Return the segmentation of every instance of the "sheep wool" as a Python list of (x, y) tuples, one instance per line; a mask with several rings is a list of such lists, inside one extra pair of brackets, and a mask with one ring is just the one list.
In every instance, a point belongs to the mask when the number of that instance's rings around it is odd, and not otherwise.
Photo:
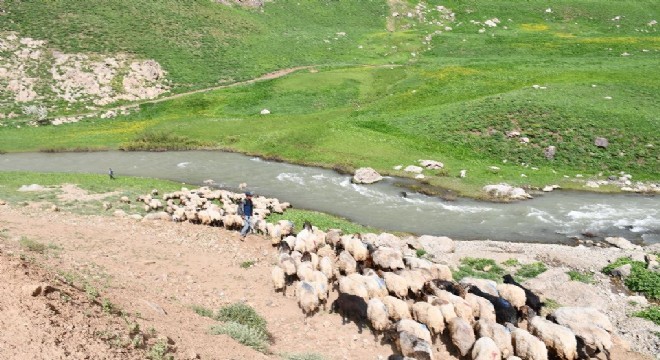
[(475, 342), (476, 338), (473, 330), (469, 323), (464, 319), (460, 317), (452, 318), (448, 323), (449, 330), (451, 337), (452, 343), (457, 347), (462, 356), (466, 355), (472, 347)]
[(406, 281), (403, 277), (391, 272), (384, 272), (383, 275), (386, 286), (390, 293), (399, 298), (403, 298), (407, 297), (408, 293), (408, 285)]
[(563, 326), (553, 323), (538, 316), (534, 316), (529, 321), (528, 326), (530, 332), (540, 338), (550, 350), (556, 354), (559, 359), (566, 360), (573, 360), (577, 358), (577, 342), (575, 334), (569, 329)]
[(501, 353), (499, 349), (493, 340), (487, 337), (482, 337), (475, 342), (471, 355), (473, 360), (501, 360)]
[(387, 296), (382, 298), (382, 302), (386, 305), (390, 318), (394, 321), (399, 321), (403, 319), (412, 319), (411, 313), (408, 304), (404, 301), (396, 298), (392, 296)]
[(548, 360), (548, 353), (545, 344), (540, 340), (523, 329), (517, 328), (513, 328), (511, 332), (515, 355), (519, 356), (521, 359), (530, 360)]
[(300, 281), (297, 286), (296, 293), (298, 303), (301, 308), (306, 315), (310, 315), (318, 309), (319, 305), (319, 300), (317, 290), (315, 286), (308, 282), (304, 281)]
[(330, 257), (324, 257), (326, 256), (322, 257), (319, 263), (319, 268), (322, 273), (331, 281), (334, 277), (334, 272), (333, 265), (332, 261)]
[(383, 331), (389, 329), (391, 325), (387, 308), (381, 300), (377, 298), (373, 298), (368, 301), (367, 316), (374, 330), (379, 331)]
[(273, 283), (274, 288), (276, 291), (283, 290), (285, 286), (285, 275), (284, 271), (281, 267), (277, 266), (274, 266), (271, 272), (271, 276)]

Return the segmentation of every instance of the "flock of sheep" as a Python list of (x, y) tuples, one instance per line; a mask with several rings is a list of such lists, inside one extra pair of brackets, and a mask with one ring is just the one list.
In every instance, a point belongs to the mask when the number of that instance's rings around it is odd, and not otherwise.
[[(322, 307), (326, 309), (332, 298), (331, 310), (341, 314), (345, 322), (353, 321), (361, 328), (365, 325), (370, 326), (374, 333), (394, 342), (405, 358), (432, 359), (442, 345), (451, 354), (461, 359), (496, 360), (528, 360), (609, 358), (613, 328), (608, 318), (593, 308), (565, 307), (555, 310), (547, 319), (538, 315), (543, 305), (537, 296), (506, 274), (503, 285), (489, 280), (467, 278), (455, 283), (450, 267), (417, 256), (406, 242), (391, 234), (342, 234), (340, 230), (322, 231), (306, 222), (297, 234), (291, 221), (283, 220), (273, 224), (264, 219), (271, 213), (283, 213), (291, 204), (260, 196), (254, 198), (253, 231), (267, 235), (278, 249), (278, 260), (271, 273), (275, 290), (286, 292), (287, 287), (294, 288), (298, 304), (307, 316), (311, 316)], [(203, 187), (195, 190), (184, 189), (163, 195), (161, 200), (156, 198), (158, 191), (137, 198), (149, 213), (143, 218), (180, 221), (239, 230), (244, 222), (237, 212), (238, 205), (245, 198), (245, 194)], [(129, 198), (123, 197), (121, 202), (130, 202)]]
[(481, 279), (464, 279), (458, 283), (454, 281), (449, 267), (419, 257), (402, 241), (392, 234), (364, 234), (342, 235), (339, 230), (322, 231), (306, 223), (301, 231), (281, 238), (273, 236), (272, 241), (279, 249), (278, 263), (272, 270), (272, 279), (275, 290), (286, 292), (287, 287), (293, 287), (300, 307), (307, 316), (311, 316), (322, 307), (326, 308), (329, 299), (336, 297), (331, 306), (331, 310), (340, 313), (345, 321), (354, 321), (358, 326), (369, 325), (376, 335), (381, 334), (394, 341), (404, 357), (419, 359), (434, 359), (434, 345), (438, 346), (442, 343), (450, 353), (461, 359), (527, 359), (531, 360), (609, 358), (612, 326), (606, 316), (592, 308), (559, 308), (547, 319), (538, 315), (543, 305), (537, 296), (507, 275), (503, 284)]

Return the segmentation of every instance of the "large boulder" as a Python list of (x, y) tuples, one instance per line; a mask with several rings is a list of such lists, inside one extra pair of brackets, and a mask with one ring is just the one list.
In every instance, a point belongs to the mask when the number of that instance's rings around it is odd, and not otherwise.
[(488, 185), (484, 186), (482, 190), (490, 196), (494, 198), (505, 200), (520, 200), (533, 198), (525, 190), (519, 187), (513, 187), (507, 184), (496, 184), (494, 185)]
[(432, 160), (419, 160), (420, 165), (425, 168), (428, 169), (442, 169), (444, 166), (444, 164), (440, 162)]
[(364, 167), (356, 170), (352, 180), (357, 184), (369, 184), (377, 182), (383, 179), (381, 175), (373, 169), (369, 167)]
[(441, 258), (445, 255), (449, 253), (453, 253), (455, 250), (455, 246), (454, 242), (451, 238), (442, 236), (423, 235), (417, 239), (421, 247), (428, 253), (432, 255), (436, 258)]

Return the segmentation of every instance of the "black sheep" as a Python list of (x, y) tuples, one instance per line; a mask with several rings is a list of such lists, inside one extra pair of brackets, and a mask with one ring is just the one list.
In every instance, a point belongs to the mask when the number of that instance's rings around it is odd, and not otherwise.
[(357, 324), (360, 334), (364, 324), (367, 320), (367, 303), (364, 298), (346, 293), (339, 293), (338, 298), (331, 304), (331, 311), (342, 315), (343, 324), (347, 323), (351, 320)]
[(526, 297), (526, 305), (532, 308), (537, 314), (541, 313), (541, 309), (544, 305), (544, 304), (537, 295), (514, 280), (510, 274), (505, 274), (503, 278), (504, 283), (514, 285), (519, 287), (524, 290)]
[(518, 322), (518, 313), (516, 308), (510, 303), (506, 300), (500, 297), (489, 294), (482, 291), (477, 287), (472, 285), (468, 285), (468, 292), (473, 294), (484, 298), (491, 302), (494, 307), (496, 316), (496, 321), (504, 326), (507, 322), (517, 326)]

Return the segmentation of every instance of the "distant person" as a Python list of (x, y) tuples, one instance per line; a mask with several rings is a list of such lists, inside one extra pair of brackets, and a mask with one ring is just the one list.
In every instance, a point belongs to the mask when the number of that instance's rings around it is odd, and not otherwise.
[(109, 168), (108, 174), (110, 179), (114, 179), (113, 180), (115, 179), (113, 170), (111, 169), (113, 168)]
[(244, 225), (240, 233), (242, 242), (244, 240), (248, 232), (251, 228), (251, 219), (253, 215), (253, 210), (254, 206), (252, 200), (252, 196), (253, 196), (252, 192), (248, 191), (245, 194), (246, 198), (239, 204), (238, 209), (238, 213), (242, 218), (244, 222)]

